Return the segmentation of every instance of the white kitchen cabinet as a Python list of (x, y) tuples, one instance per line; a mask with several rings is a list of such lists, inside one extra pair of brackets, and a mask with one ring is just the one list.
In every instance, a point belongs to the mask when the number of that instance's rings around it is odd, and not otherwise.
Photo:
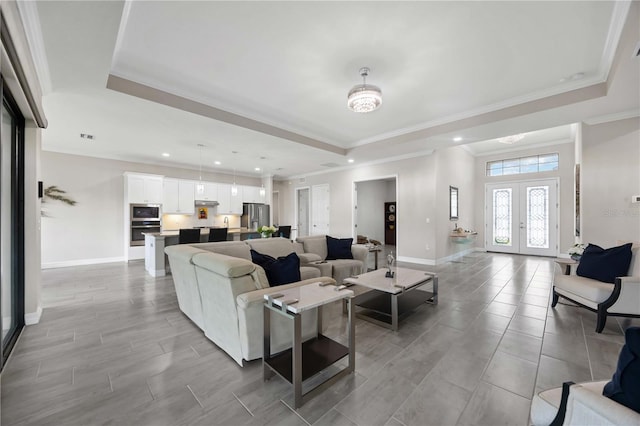
[(265, 203), (265, 197), (260, 195), (261, 187), (253, 186), (242, 186), (242, 201), (245, 203)]
[[(194, 186), (195, 188), (195, 200), (217, 201), (218, 193), (218, 184), (210, 182), (200, 182), (196, 182)], [(201, 192), (198, 191), (198, 187), (200, 183), (202, 183), (203, 191)]]
[(163, 212), (165, 214), (195, 214), (195, 200), (194, 196), (195, 186), (194, 182), (174, 179), (165, 179), (164, 183)]
[(163, 180), (161, 176), (152, 176), (133, 174), (126, 174), (125, 178), (127, 182), (127, 199), (129, 204), (161, 204), (163, 201)]
[(240, 187), (238, 193), (235, 197), (231, 193), (231, 184), (217, 184), (218, 194), (217, 201), (220, 203), (217, 207), (217, 214), (219, 215), (223, 214), (242, 215), (242, 204), (243, 200), (241, 196), (242, 192)]

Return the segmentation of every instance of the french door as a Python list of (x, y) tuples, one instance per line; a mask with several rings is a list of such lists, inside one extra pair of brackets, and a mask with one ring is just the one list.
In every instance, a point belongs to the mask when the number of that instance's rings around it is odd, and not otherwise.
[(487, 184), (485, 198), (486, 209), (485, 214), (485, 247), (487, 251), (547, 256), (557, 256), (558, 244), (558, 179), (552, 179), (542, 180)]

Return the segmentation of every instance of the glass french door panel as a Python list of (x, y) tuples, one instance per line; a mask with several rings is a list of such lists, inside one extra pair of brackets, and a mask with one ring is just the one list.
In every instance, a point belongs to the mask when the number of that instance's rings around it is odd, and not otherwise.
[(512, 246), (513, 242), (512, 223), (513, 225), (513, 192), (511, 188), (501, 188), (492, 190), (493, 210), (493, 232), (492, 239), (493, 245), (504, 246)]
[(550, 245), (549, 212), (549, 186), (538, 186), (536, 187), (527, 187), (526, 192), (526, 219), (527, 223), (526, 230), (526, 244), (527, 248), (535, 248), (548, 249)]
[(10, 336), (12, 330), (15, 326), (13, 307), (15, 295), (13, 282), (14, 282), (11, 252), (12, 242), (12, 216), (11, 212), (12, 180), (11, 164), (12, 154), (12, 138), (13, 118), (2, 104), (0, 138), (1, 145), (0, 150), (0, 247), (0, 289), (2, 324), (2, 343), (4, 348), (6, 338)]

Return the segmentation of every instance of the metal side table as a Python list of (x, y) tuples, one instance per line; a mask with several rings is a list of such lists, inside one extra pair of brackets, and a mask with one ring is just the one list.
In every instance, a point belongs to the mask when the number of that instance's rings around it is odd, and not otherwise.
[[(352, 291), (331, 285), (321, 287), (318, 282), (304, 286), (280, 291), (275, 287), (273, 293), (264, 295), (263, 376), (265, 381), (277, 374), (292, 384), (294, 389), (294, 408), (297, 409), (314, 396), (344, 376), (355, 371), (355, 331), (354, 310), (351, 302), (353, 295)], [(346, 298), (348, 317), (348, 348), (322, 334), (322, 311), (323, 305)], [(272, 311), (293, 320), (293, 340), (291, 348), (276, 354), (271, 354), (270, 321)], [(345, 357), (348, 357), (348, 365), (303, 394), (303, 383)], [(317, 307), (317, 337), (302, 342), (302, 334), (301, 313)]]

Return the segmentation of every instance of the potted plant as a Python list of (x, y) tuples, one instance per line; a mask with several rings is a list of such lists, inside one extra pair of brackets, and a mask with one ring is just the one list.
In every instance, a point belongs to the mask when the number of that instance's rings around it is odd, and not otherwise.
[(586, 247), (586, 244), (578, 243), (576, 243), (576, 244), (567, 250), (573, 260), (579, 261)]
[(274, 226), (273, 225), (269, 226), (262, 226), (258, 228), (258, 232), (260, 232), (263, 239), (264, 238), (269, 238), (278, 229)]

